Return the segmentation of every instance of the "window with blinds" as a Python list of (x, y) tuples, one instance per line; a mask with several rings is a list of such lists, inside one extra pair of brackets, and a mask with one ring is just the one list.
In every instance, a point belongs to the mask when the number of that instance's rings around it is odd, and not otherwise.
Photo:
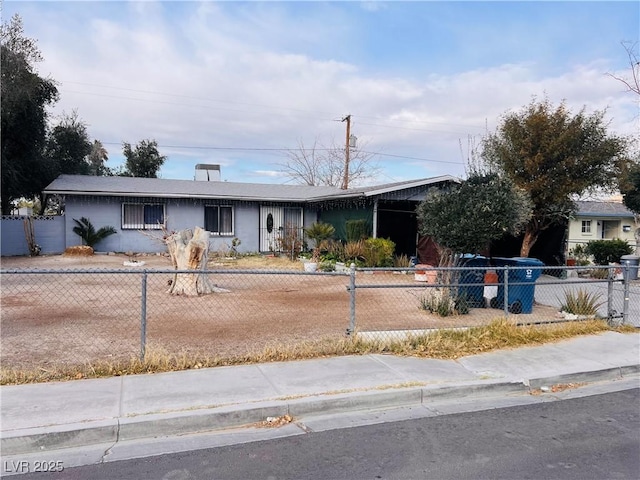
[(233, 207), (229, 206), (205, 206), (204, 211), (204, 229), (216, 235), (234, 235), (233, 220)]
[(165, 215), (165, 206), (162, 204), (122, 204), (122, 229), (161, 229), (164, 227)]

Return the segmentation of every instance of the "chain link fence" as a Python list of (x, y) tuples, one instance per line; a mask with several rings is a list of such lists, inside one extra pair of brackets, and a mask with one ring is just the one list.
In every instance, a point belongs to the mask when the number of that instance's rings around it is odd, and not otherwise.
[[(167, 292), (176, 273), (194, 274), (172, 270), (5, 270), (1, 272), (1, 360), (3, 368), (34, 369), (123, 361), (142, 356), (151, 349), (174, 355), (205, 355), (211, 358), (243, 357), (273, 347), (289, 347), (322, 340), (337, 340), (347, 336), (364, 338), (389, 339), (445, 328), (465, 328), (485, 324), (504, 316), (520, 324), (574, 321), (583, 317), (561, 316), (559, 312), (569, 293), (585, 292), (594, 298), (599, 316), (615, 324), (626, 323), (640, 325), (640, 281), (623, 281), (624, 272), (606, 267), (543, 269), (528, 278), (526, 269), (504, 267), (493, 269), (488, 276), (486, 268), (430, 269), (357, 269), (353, 267), (344, 272), (321, 273), (275, 270), (209, 270), (204, 272), (217, 287), (216, 293), (199, 296), (175, 296)], [(454, 303), (450, 311), (444, 312), (435, 300), (447, 298)]]

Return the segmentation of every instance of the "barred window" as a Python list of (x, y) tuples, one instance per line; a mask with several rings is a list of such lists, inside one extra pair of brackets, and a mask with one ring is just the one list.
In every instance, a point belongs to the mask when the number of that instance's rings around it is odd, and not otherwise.
[(591, 220), (583, 220), (582, 223), (582, 230), (581, 228), (582, 233), (591, 233)]
[(122, 229), (163, 229), (165, 218), (165, 206), (162, 204), (125, 204), (122, 205)]
[(229, 206), (205, 206), (204, 211), (204, 229), (212, 233), (219, 235), (233, 235), (234, 230), (233, 225), (233, 207)]

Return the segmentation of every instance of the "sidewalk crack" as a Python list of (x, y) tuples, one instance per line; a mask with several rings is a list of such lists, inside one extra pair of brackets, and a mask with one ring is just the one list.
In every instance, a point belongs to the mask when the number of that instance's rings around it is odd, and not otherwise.
[(116, 432), (116, 437), (114, 442), (107, 448), (105, 450), (100, 459), (100, 464), (101, 464), (105, 463), (106, 457), (111, 454), (112, 449), (119, 443), (120, 437), (120, 421), (121, 420), (117, 419)]

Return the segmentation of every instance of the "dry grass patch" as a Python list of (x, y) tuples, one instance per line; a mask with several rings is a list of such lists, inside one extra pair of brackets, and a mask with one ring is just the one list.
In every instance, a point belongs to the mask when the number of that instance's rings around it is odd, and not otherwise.
[(82, 246), (74, 246), (66, 248), (64, 252), (64, 256), (90, 256), (94, 255), (94, 249), (89, 246), (80, 245)]
[(303, 270), (303, 266), (302, 262), (296, 260), (292, 261), (287, 256), (253, 255), (248, 255), (235, 258), (212, 258), (209, 262), (210, 268), (216, 268), (220, 266), (227, 268), (254, 270), (260, 269), (277, 270)]
[(0, 372), (0, 385), (59, 381), (176, 371), (224, 366), (298, 360), (349, 355), (388, 354), (444, 359), (452, 359), (497, 350), (550, 343), (583, 335), (591, 335), (606, 331), (616, 331), (622, 333), (637, 332), (632, 326), (612, 327), (602, 320), (595, 320), (538, 326), (519, 326), (507, 320), (497, 320), (488, 325), (462, 330), (442, 330), (397, 341), (364, 341), (357, 338), (327, 339), (303, 342), (292, 346), (275, 344), (258, 351), (244, 355), (229, 357), (212, 357), (185, 352), (173, 354), (161, 349), (148, 348), (144, 361), (137, 357), (121, 363), (98, 362), (85, 365), (54, 369), (41, 369), (27, 371), (2, 368)]

